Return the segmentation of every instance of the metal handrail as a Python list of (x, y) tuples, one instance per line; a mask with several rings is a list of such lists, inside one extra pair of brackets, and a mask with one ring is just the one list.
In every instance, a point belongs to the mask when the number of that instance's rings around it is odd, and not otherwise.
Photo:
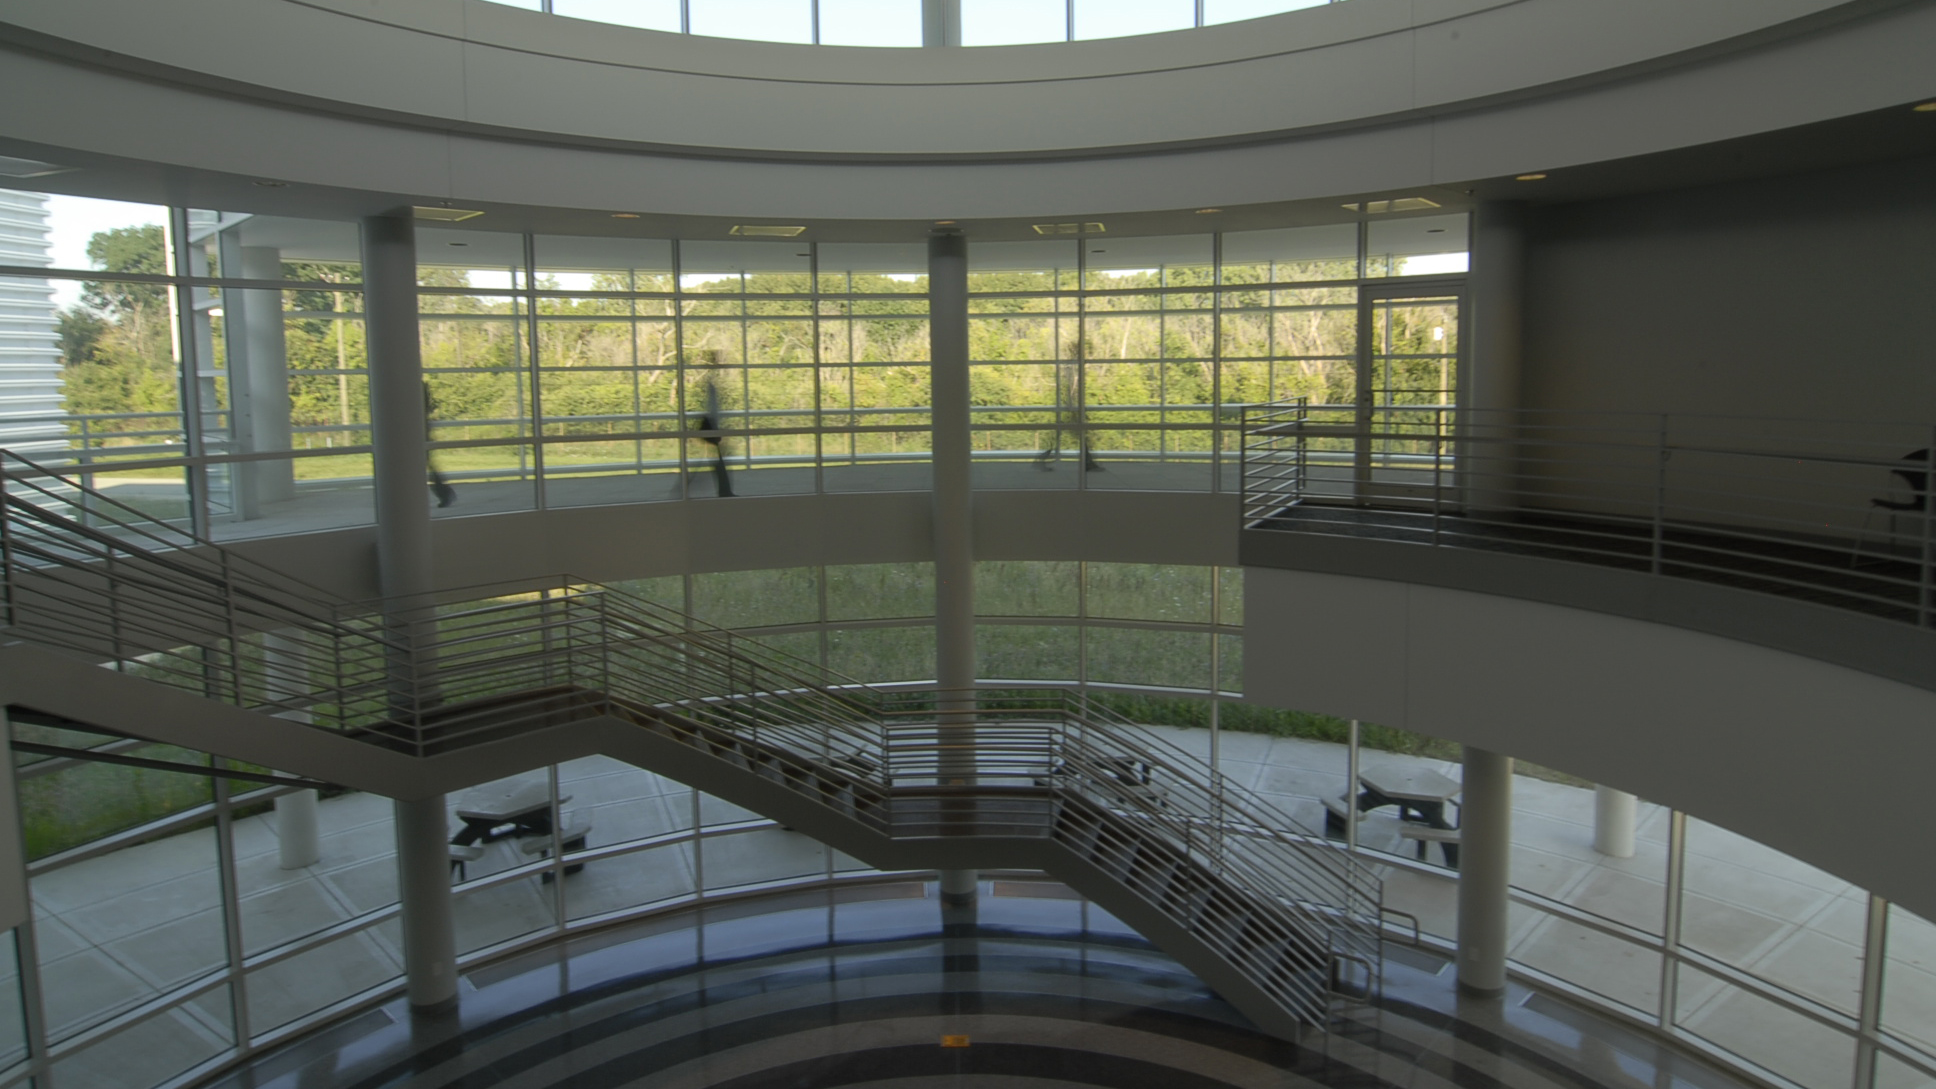
[(1929, 628), (1936, 625), (1936, 426), (1751, 420), (1740, 417), (1547, 410), (1481, 411), (1445, 406), (1406, 406), (1362, 420), (1347, 406), (1314, 406), (1294, 401), (1249, 407), (1244, 414), (1243, 526), (1247, 529), (1499, 551), (1637, 570), (1658, 576), (1719, 582)]
[(467, 591), (464, 600), (390, 607), (346, 601), (232, 553), (9, 453), (1, 453), (0, 552), (7, 633), (219, 701), (427, 756), (592, 713), (617, 715), (782, 784), (891, 839), (970, 834), (1051, 839), (1100, 867), (1214, 951), (1290, 1013), (1321, 1026), (1328, 1016), (1328, 964), (1378, 961), (1381, 887), (1370, 869), (1260, 798), (1211, 775), (1197, 760), (1077, 692), (1027, 697), (934, 691), (927, 707), (894, 709), (881, 692), (736, 634), (606, 586), (564, 578), (541, 586)]

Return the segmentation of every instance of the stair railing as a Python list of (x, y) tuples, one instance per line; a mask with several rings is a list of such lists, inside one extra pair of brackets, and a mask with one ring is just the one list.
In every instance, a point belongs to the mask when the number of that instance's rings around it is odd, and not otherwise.
[[(298, 711), (314, 725), (422, 756), (603, 711), (651, 726), (832, 806), (896, 839), (968, 834), (1052, 839), (1109, 873), (1243, 971), (1287, 1010), (1322, 1025), (1326, 997), (1344, 964), (1378, 964), (1380, 884), (1363, 864), (1256, 796), (1202, 771), (1199, 761), (1082, 694), (933, 693), (929, 706), (894, 709), (881, 695), (816, 665), (612, 588), (570, 579), (427, 609), (416, 646), (400, 646), (374, 612), (230, 552), (6, 453), (0, 528), (7, 633), (231, 704), (286, 717)], [(973, 699), (973, 726), (941, 722), (935, 708), (946, 700)]]

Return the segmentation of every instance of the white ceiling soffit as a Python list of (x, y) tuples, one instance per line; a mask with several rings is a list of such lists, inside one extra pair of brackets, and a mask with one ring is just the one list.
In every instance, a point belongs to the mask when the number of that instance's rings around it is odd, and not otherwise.
[(1540, 95), (1726, 52), (1913, 0), (1461, 0), (1353, 0), (1202, 29), (1085, 42), (963, 49), (866, 49), (733, 41), (588, 23), (477, 0), (298, 0), (238, 5), (229, 0), (13, 0), (2, 18), (36, 47), (98, 62), (103, 53), (151, 74), (321, 108), (477, 132), (656, 150), (811, 157), (1058, 156), (1288, 136), (1427, 114), (1515, 96)]

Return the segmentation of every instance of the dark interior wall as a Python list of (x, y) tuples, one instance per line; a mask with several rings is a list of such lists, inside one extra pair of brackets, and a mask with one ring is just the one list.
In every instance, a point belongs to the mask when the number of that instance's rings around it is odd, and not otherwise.
[(1744, 183), (1540, 208), (1528, 236), (1522, 405), (1533, 408), (1705, 413), (1812, 419), (1921, 422), (1921, 441), (1906, 433), (1901, 441), (1926, 447), (1929, 423), (1936, 422), (1936, 158), (1924, 157)]

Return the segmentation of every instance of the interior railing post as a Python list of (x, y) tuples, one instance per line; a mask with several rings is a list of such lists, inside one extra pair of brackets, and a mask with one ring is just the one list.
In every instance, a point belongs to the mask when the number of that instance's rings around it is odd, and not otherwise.
[(11, 479), (10, 475), (0, 475), (0, 579), (3, 579), (5, 626), (10, 627), (17, 625), (15, 572), (17, 557), (13, 536), (13, 518), (11, 508), (12, 497), (10, 487)]
[(224, 601), (228, 665), (231, 674), (230, 691), (234, 705), (241, 706), (243, 702), (242, 665), (236, 609), (234, 581), (231, 572), (230, 556), (226, 550), (220, 550), (219, 557)]
[(1919, 625), (1923, 627), (1936, 626), (1936, 616), (1931, 615), (1936, 602), (1932, 597), (1932, 565), (1936, 563), (1936, 492), (1931, 492), (1931, 485), (1936, 483), (1936, 428), (1932, 428), (1929, 458), (1925, 461), (1924, 476), (1919, 588)]
[(1664, 539), (1664, 511), (1668, 454), (1667, 445), (1667, 415), (1663, 412), (1659, 417), (1656, 437), (1654, 494), (1653, 499), (1651, 552), (1650, 572), (1656, 575), (1661, 574), (1663, 565)]
[(124, 670), (124, 646), (122, 636), (121, 603), (117, 565), (115, 559), (117, 550), (111, 544), (107, 550), (107, 579), (110, 643), (110, 649), (115, 670)]

